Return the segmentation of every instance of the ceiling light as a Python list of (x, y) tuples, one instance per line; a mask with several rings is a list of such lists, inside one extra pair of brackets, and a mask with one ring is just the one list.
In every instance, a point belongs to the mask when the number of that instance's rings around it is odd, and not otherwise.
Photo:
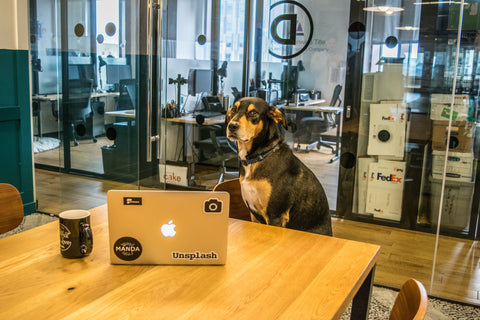
[(392, 15), (394, 13), (404, 11), (404, 8), (399, 7), (387, 6), (373, 6), (369, 7), (363, 8), (364, 11), (367, 11), (381, 13), (388, 15)]
[(396, 27), (395, 29), (399, 30), (408, 31), (414, 31), (419, 30), (419, 27), (407, 26), (403, 26), (401, 27)]
[(444, 4), (460, 4), (462, 3), (457, 1), (443, 0), (445, 1), (440, 1), (422, 2), (415, 2), (412, 4), (417, 5), (427, 5)]

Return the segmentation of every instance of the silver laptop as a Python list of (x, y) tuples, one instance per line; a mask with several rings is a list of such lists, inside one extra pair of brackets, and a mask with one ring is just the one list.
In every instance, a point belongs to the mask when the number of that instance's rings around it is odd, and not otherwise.
[(222, 265), (226, 263), (227, 251), (229, 204), (229, 194), (225, 192), (185, 191), (123, 190), (110, 190), (107, 194), (111, 264), (168, 264), (197, 265), (201, 264), (214, 265)]

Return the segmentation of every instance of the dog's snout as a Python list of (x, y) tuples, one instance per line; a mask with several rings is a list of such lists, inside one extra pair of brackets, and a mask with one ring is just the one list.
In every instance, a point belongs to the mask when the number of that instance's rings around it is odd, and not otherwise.
[(240, 128), (239, 127), (238, 123), (234, 122), (232, 122), (228, 125), (228, 129), (231, 131), (236, 131)]

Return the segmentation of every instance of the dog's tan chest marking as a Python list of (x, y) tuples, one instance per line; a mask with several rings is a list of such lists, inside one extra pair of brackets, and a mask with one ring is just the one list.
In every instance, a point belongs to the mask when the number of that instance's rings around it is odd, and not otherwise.
[(258, 214), (264, 217), (267, 224), (270, 224), (266, 213), (271, 194), (272, 188), (270, 183), (266, 180), (251, 180), (247, 179), (241, 177), (241, 189), (243, 198), (250, 208), (254, 210)]

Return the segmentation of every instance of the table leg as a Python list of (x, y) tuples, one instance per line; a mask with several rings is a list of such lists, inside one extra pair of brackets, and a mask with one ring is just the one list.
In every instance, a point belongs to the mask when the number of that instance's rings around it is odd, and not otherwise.
[(350, 319), (368, 319), (369, 307), (370, 299), (372, 291), (373, 285), (375, 266), (374, 266), (364, 281), (362, 285), (356, 294), (352, 302), (351, 315)]

